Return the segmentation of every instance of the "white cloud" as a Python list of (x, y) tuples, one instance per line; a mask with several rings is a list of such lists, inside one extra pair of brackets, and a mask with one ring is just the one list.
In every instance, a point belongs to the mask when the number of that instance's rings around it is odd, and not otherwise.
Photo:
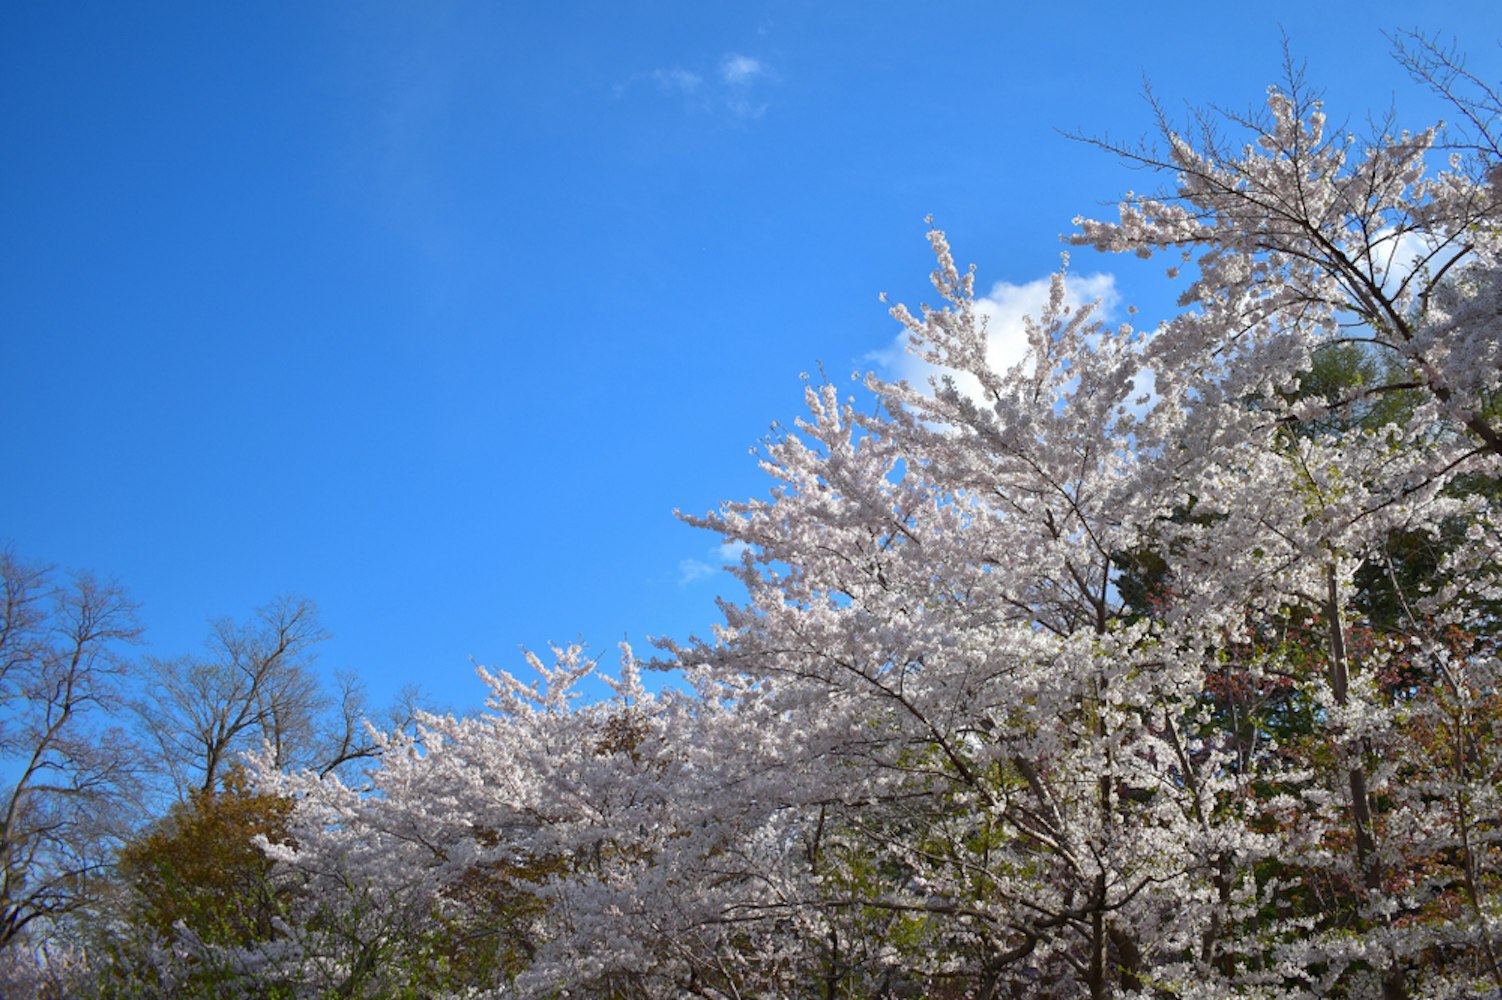
[(714, 561), (692, 558), (681, 560), (678, 565), (680, 586), (686, 586), (704, 578), (717, 574), (726, 564), (739, 563), (741, 556), (749, 547), (746, 543), (739, 541), (730, 541), (709, 549), (707, 553)]
[(654, 70), (651, 75), (660, 90), (665, 93), (675, 93), (687, 96), (694, 94), (700, 89), (703, 80), (700, 75), (679, 67)]
[(684, 559), (679, 562), (679, 586), (686, 586), (696, 581), (712, 575), (717, 571), (716, 567), (706, 562), (696, 559)]
[(724, 106), (733, 116), (744, 119), (762, 118), (770, 103), (760, 97), (766, 85), (775, 82), (776, 74), (768, 64), (751, 57), (730, 52), (722, 58), (719, 68), (720, 78), (725, 85)]
[(636, 85), (649, 81), (661, 95), (683, 99), (685, 111), (693, 113), (720, 113), (741, 119), (761, 118), (771, 104), (765, 99), (766, 89), (777, 81), (777, 75), (772, 65), (753, 57), (737, 53), (729, 53), (722, 57), (716, 68), (700, 72), (677, 65), (634, 74), (625, 82), (614, 86), (614, 98), (623, 99)]
[[(1051, 279), (1046, 277), (1022, 284), (999, 282), (993, 285), (989, 293), (975, 300), (975, 311), (985, 320), (987, 336), (986, 356), (989, 367), (996, 371), (1005, 371), (1022, 361), (1028, 348), (1024, 317), (1041, 315), (1048, 303)], [(973, 376), (939, 369), (912, 354), (907, 348), (908, 334), (904, 331), (896, 337), (893, 347), (872, 354), (871, 358), (879, 363), (893, 376), (921, 386), (940, 372), (952, 375), (960, 389), (975, 398), (980, 396), (980, 384)], [(1114, 276), (1109, 274), (1071, 275), (1066, 279), (1066, 300), (1073, 308), (1096, 301), (1100, 303), (1098, 317), (1106, 317), (1119, 299)]]
[(1389, 228), (1378, 232), (1373, 242), (1373, 266), (1385, 293), (1396, 294), (1398, 282), (1407, 280), (1422, 267), (1430, 275), (1439, 272), (1452, 263), (1461, 253), (1461, 247), (1454, 243), (1443, 245), (1431, 234), (1416, 230), (1409, 230), (1401, 233)]
[(716, 548), (715, 552), (722, 561), (728, 563), (738, 563), (743, 553), (751, 547), (743, 541), (735, 540), (724, 543)]
[(724, 82), (733, 86), (741, 86), (749, 84), (758, 78), (767, 74), (767, 68), (762, 62), (754, 58), (730, 52), (722, 58), (720, 65), (720, 76)]

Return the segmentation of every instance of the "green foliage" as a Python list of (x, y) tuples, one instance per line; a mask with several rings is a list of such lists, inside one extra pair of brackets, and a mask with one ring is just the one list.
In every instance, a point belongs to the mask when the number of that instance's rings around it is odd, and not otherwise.
[(181, 925), (207, 944), (243, 945), (270, 937), (282, 894), (271, 881), (272, 864), (257, 844), (260, 837), (277, 843), (287, 840), (286, 821), (294, 803), (252, 790), (242, 769), (229, 771), (220, 790), (192, 792), (188, 800), (178, 805), (152, 831), (126, 845), (119, 854), (118, 874), (131, 891), (131, 919), (164, 935)]

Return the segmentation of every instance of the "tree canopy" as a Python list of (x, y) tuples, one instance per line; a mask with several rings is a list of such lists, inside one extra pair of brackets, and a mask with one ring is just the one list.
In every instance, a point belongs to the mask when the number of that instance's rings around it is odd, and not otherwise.
[[(249, 759), (253, 786), (211, 780), (220, 760), (195, 732), (193, 775), (210, 775), (165, 825), (123, 853), (124, 872), (156, 902), (139, 916), (161, 946), (136, 951), (137, 982), (269, 996), (726, 997), (1470, 997), (1502, 990), (1502, 676), (1496, 615), (1502, 595), (1502, 170), (1496, 146), (1502, 103), (1450, 53), (1411, 37), (1399, 57), (1465, 113), (1465, 135), (1379, 123), (1371, 135), (1338, 134), (1293, 65), (1257, 114), (1203, 113), (1181, 128), (1157, 105), (1157, 139), (1108, 150), (1156, 173), (1163, 189), (1124, 197), (1113, 220), (1077, 219), (1073, 244), (1164, 261), (1179, 309), (1150, 332), (1108, 321), (1060, 270), (1016, 364), (993, 367), (986, 318), (943, 230), (930, 228), (935, 303), (891, 311), (934, 376), (924, 384), (865, 376), (874, 412), (827, 382), (808, 382), (806, 416), (763, 447), (769, 494), (684, 518), (737, 546), (746, 596), (707, 637), (661, 644), (647, 665), (624, 646), (616, 673), (574, 646), (527, 658), (536, 681), (485, 669), (489, 710), (469, 717), (417, 712), (415, 724), (373, 734), (364, 769), (298, 766), (278, 739)], [(642, 668), (672, 670), (680, 683), (649, 693)], [(587, 703), (578, 683), (603, 676), (614, 696)], [(236, 653), (240, 632), (218, 632), (235, 665), (266, 658)], [(174, 888), (190, 869), (197, 895)]]

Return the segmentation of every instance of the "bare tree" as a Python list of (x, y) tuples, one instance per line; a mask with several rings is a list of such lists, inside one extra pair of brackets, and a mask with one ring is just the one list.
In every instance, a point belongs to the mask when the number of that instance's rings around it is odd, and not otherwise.
[[(1403, 32), (1390, 37), (1397, 60), (1416, 81), (1428, 87), (1456, 110), (1459, 120), (1451, 125), (1447, 138), (1452, 148), (1478, 155), (1487, 168), (1494, 171), (1502, 157), (1502, 91), (1467, 68), (1465, 53), (1452, 46), (1445, 45), (1439, 37), (1426, 36), (1417, 32)], [(1493, 186), (1500, 183), (1493, 173)]]
[(133, 604), (118, 587), (81, 572), (60, 583), (49, 566), (23, 564), (8, 549), (0, 550), (0, 773), (4, 774), (0, 819), (0, 951), (13, 944), (33, 922), (53, 920), (86, 904), (89, 880), (110, 862), (134, 783), (137, 754), (121, 732), (102, 729), (100, 717), (118, 704), (119, 684), (126, 669), (118, 648), (140, 635)]
[(250, 623), (238, 623), (226, 617), (212, 623), (207, 656), (148, 661), (153, 686), (136, 708), (160, 753), (161, 764), (180, 795), (192, 789), (212, 791), (235, 753), (269, 745), (279, 766), (311, 765), (318, 754), (319, 716), (330, 705), (312, 669), (314, 647), (328, 637), (311, 600), (284, 596), (258, 609)]
[(336, 695), (321, 722), (315, 758), (307, 764), (321, 774), (344, 770), (356, 761), (373, 759), (380, 750), (374, 731), (411, 731), (417, 715), (424, 709), (424, 697), (416, 685), (405, 685), (385, 710), (372, 720), (366, 689), (355, 673), (341, 672), (335, 675)]

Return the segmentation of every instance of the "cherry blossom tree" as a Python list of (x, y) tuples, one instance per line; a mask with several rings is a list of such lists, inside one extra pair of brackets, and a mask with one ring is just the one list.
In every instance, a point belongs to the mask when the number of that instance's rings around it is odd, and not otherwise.
[[(1179, 131), (1160, 113), (1162, 146), (1113, 150), (1168, 176), (1164, 193), (1126, 198), (1116, 222), (1080, 220), (1076, 244), (1171, 259), (1180, 310), (1150, 332), (1110, 321), (1073, 293), (1066, 261), (1015, 365), (996, 368), (974, 283), (933, 228), (935, 306), (892, 309), (916, 355), (938, 373), (925, 385), (865, 378), (881, 408), (863, 410), (830, 383), (807, 386), (807, 416), (762, 449), (770, 494), (687, 519), (743, 550), (735, 573), (748, 595), (711, 634), (658, 649), (677, 686), (648, 694), (628, 648), (605, 702), (583, 703), (577, 684), (600, 666), (576, 647), (528, 661), (537, 682), (490, 669), (488, 711), (466, 718), (419, 713), (415, 730), (382, 734), (363, 774), (286, 770), (270, 750), (256, 763), (262, 792), (295, 802), (283, 839), (263, 841), (288, 916), (271, 939), (230, 947), (187, 941), (253, 990), (377, 997), (408, 992), (524, 997), (1460, 997), (1502, 988), (1502, 669), (1496, 636), (1502, 597), (1502, 371), (1495, 149), (1476, 144), (1439, 164), (1441, 132), (1329, 135), (1323, 110), (1293, 71), (1256, 115), (1200, 117)], [(1470, 106), (1488, 136), (1498, 110), (1483, 99)]]
[[(1292, 69), (1286, 86), (1272, 89), (1263, 116), (1200, 118), (1189, 131), (1176, 131), (1160, 113), (1163, 154), (1149, 148), (1115, 151), (1173, 175), (1173, 186), (1161, 195), (1129, 197), (1116, 224), (1082, 220), (1077, 242), (1147, 256), (1163, 252), (1192, 267), (1176, 316), (1157, 333), (1150, 348), (1163, 392), (1179, 394), (1198, 469), (1185, 468), (1185, 491), (1214, 522), (1215, 544), (1198, 550), (1216, 556), (1185, 570), (1182, 590), (1243, 581), (1249, 554), (1268, 570), (1253, 573), (1264, 605), (1319, 621), (1327, 651), (1317, 703), (1339, 755), (1350, 868), (1365, 934), (1348, 951), (1381, 968), (1382, 996), (1403, 996), (1432, 925), (1409, 920), (1422, 900), (1405, 894), (1408, 856), (1429, 854), (1425, 843), (1459, 837), (1462, 881), (1475, 885), (1469, 801), (1495, 797), (1495, 780), (1449, 786), (1455, 814), (1443, 833), (1409, 824), (1396, 804), (1412, 796), (1412, 772), (1400, 787), (1390, 761), (1404, 751), (1400, 715), (1433, 711), (1473, 676), (1485, 691), (1495, 658), (1491, 614), (1475, 615), (1495, 585), (1495, 562), (1488, 539), (1496, 508), (1476, 492), (1457, 496), (1459, 482), (1495, 482), (1502, 450), (1498, 245), (1502, 232), (1494, 156), (1451, 154), (1443, 171), (1425, 172), (1439, 132), (1331, 136), (1320, 105)], [(1408, 639), (1444, 680), (1403, 707), (1373, 684), (1393, 656), (1379, 645), (1359, 652), (1351, 639), (1363, 623), (1351, 597), (1356, 573), (1380, 567), (1391, 538), (1436, 535), (1464, 523), (1473, 543), (1466, 584), (1449, 589), (1450, 602), (1406, 594)], [(1332, 344), (1355, 344), (1393, 374), (1331, 400), (1292, 391), (1318, 350)], [(1338, 436), (1290, 436), (1289, 430), (1321, 424), (1393, 392), (1416, 393), (1420, 401), (1398, 420), (1378, 427), (1348, 426)], [(1495, 931), (1477, 890), (1453, 932), (1499, 987)], [(1458, 617), (1475, 626), (1460, 680), (1450, 670), (1443, 628)], [(1261, 486), (1245, 455), (1292, 467)], [(1483, 136), (1502, 112), (1494, 103), (1469, 106)], [(1241, 149), (1219, 138), (1227, 124), (1250, 136)]]

